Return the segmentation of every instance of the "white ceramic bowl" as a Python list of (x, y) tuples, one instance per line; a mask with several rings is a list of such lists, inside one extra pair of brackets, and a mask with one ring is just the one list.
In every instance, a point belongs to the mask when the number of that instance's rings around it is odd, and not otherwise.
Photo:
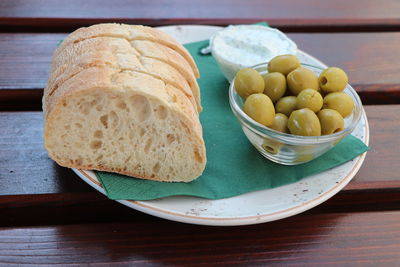
[(211, 52), (219, 66), (226, 79), (231, 82), (238, 71), (243, 68), (253, 66), (270, 60), (276, 56), (286, 54), (296, 54), (297, 50), (296, 44), (283, 33), (276, 29), (259, 25), (239, 25), (233, 26), (231, 25), (215, 33), (210, 39)]

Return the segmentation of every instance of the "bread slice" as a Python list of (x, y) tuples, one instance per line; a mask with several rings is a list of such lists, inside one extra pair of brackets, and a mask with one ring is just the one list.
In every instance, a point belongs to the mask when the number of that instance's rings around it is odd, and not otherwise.
[[(99, 37), (84, 40), (75, 44), (72, 44), (67, 47), (54, 58), (52, 66), (51, 76), (58, 76), (65, 71), (65, 69), (76, 63), (77, 59), (81, 58), (83, 54), (91, 53), (95, 53), (99, 54), (108, 52), (115, 54), (128, 54), (137, 56), (136, 71), (142, 71), (147, 68), (147, 72), (153, 74), (167, 82), (172, 84), (176, 87), (182, 89), (190, 97), (187, 93), (189, 87), (196, 102), (198, 111), (201, 112), (200, 91), (197, 82), (190, 66), (184, 58), (173, 50), (165, 46), (149, 41), (133, 41), (129, 43), (126, 39), (107, 37)], [(126, 63), (128, 60), (124, 60)]]
[(124, 70), (131, 70), (139, 72), (146, 73), (164, 81), (164, 82), (172, 85), (182, 91), (192, 103), (196, 110), (200, 107), (200, 99), (195, 99), (187, 81), (176, 69), (165, 63), (152, 58), (143, 58), (131, 53), (112, 53), (108, 51), (94, 50), (87, 50), (90, 51), (76, 58), (72, 58), (63, 65), (59, 66), (51, 75), (48, 82), (47, 88), (44, 93), (45, 98), (54, 93), (61, 84), (78, 73), (87, 68), (97, 66), (108, 66), (112, 68)]
[(131, 44), (142, 56), (157, 59), (169, 64), (179, 71), (185, 78), (187, 80), (195, 98), (200, 100), (200, 89), (197, 83), (196, 78), (190, 67), (188, 63), (181, 55), (177, 53), (172, 49), (163, 45), (149, 41), (143, 40), (130, 41)]
[(48, 114), (46, 118), (45, 131), (45, 146), (50, 156), (59, 164), (66, 167), (99, 170), (119, 173), (142, 178), (161, 181), (177, 181), (188, 182), (199, 176), (205, 168), (206, 156), (201, 126), (197, 113), (187, 98), (181, 91), (150, 75), (130, 70), (122, 70), (104, 66), (86, 68), (63, 82), (55, 92), (47, 98), (44, 104)]
[(159, 30), (153, 28), (140, 25), (132, 25), (110, 23), (98, 24), (85, 28), (81, 28), (75, 31), (68, 36), (55, 51), (55, 57), (71, 44), (79, 42), (88, 39), (98, 37), (113, 37), (125, 39), (129, 41), (140, 40), (145, 40), (155, 42), (166, 46), (174, 50), (182, 56), (190, 65), (195, 77), (199, 77), (199, 72), (193, 59), (186, 49), (178, 42), (167, 34)]
[(51, 68), (51, 72), (53, 72), (61, 66), (64, 65), (64, 66), (68, 65), (70, 61), (80, 56), (93, 50), (104, 51), (108, 51), (112, 53), (117, 53), (115, 52), (124, 53), (132, 53), (140, 56), (139, 52), (130, 45), (130, 42), (125, 39), (120, 38), (108, 37), (96, 37), (88, 39), (75, 43), (69, 45), (67, 49), (64, 49), (56, 54), (54, 52)]

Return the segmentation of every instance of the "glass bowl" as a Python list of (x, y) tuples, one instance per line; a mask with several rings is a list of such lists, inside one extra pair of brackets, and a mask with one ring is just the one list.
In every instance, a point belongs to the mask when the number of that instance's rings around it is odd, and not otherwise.
[[(277, 163), (287, 165), (296, 165), (310, 161), (320, 156), (332, 148), (353, 131), (360, 120), (362, 112), (362, 103), (356, 91), (348, 84), (345, 89), (344, 92), (353, 98), (354, 104), (353, 113), (344, 119), (345, 125), (344, 130), (330, 135), (314, 136), (301, 136), (283, 133), (269, 128), (255, 121), (245, 114), (242, 109), (244, 101), (237, 93), (234, 87), (234, 79), (229, 87), (229, 99), (231, 108), (234, 114), (239, 121), (245, 134), (253, 146), (266, 158)], [(263, 75), (267, 73), (267, 63), (263, 63), (251, 67)], [(302, 64), (302, 66), (311, 70), (318, 76), (322, 72), (323, 68), (307, 64)]]

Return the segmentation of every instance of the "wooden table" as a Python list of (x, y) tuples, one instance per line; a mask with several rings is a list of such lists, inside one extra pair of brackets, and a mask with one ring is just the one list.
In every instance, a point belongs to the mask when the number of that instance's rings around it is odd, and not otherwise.
[[(315, 0), (231, 1), (225, 0), (119, 1), (92, 0), (52, 1), (48, 0), (24, 1), (2, 0), (0, 6), (0, 265), (27, 265), (34, 266), (50, 264), (139, 265), (304, 265), (396, 266), (400, 265), (400, 167), (399, 163), (400, 137), (400, 3), (396, 0), (339, 0), (323, 1)], [(81, 26), (112, 21), (155, 26), (173, 24), (201, 24), (220, 25), (266, 21), (284, 31), (298, 44), (299, 48), (313, 55), (329, 65), (341, 66), (348, 72), (351, 81), (364, 102), (371, 130), (370, 149), (363, 165), (351, 183), (338, 194), (318, 207), (302, 214), (275, 222), (249, 226), (227, 227), (212, 227), (184, 224), (156, 218), (128, 208), (108, 199), (87, 185), (70, 170), (58, 166), (49, 159), (43, 147), (41, 97), (47, 78), (52, 53), (58, 41), (65, 37), (67, 33)]]

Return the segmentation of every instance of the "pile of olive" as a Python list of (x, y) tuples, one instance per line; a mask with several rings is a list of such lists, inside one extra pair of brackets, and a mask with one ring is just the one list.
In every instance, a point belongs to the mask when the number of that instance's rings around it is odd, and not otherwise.
[(309, 136), (317, 136), (335, 133), (344, 130), (344, 118), (352, 113), (354, 106), (352, 98), (343, 92), (348, 82), (348, 77), (342, 69), (335, 67), (329, 67), (322, 71), (319, 77), (312, 71), (301, 65), (297, 57), (293, 55), (282, 55), (274, 58), (268, 63), (268, 73), (263, 76), (254, 69), (246, 68), (239, 71), (236, 75), (234, 82), (234, 86), (238, 94), (245, 100), (243, 109), (246, 114), (257, 122), (275, 130), (296, 135)]

